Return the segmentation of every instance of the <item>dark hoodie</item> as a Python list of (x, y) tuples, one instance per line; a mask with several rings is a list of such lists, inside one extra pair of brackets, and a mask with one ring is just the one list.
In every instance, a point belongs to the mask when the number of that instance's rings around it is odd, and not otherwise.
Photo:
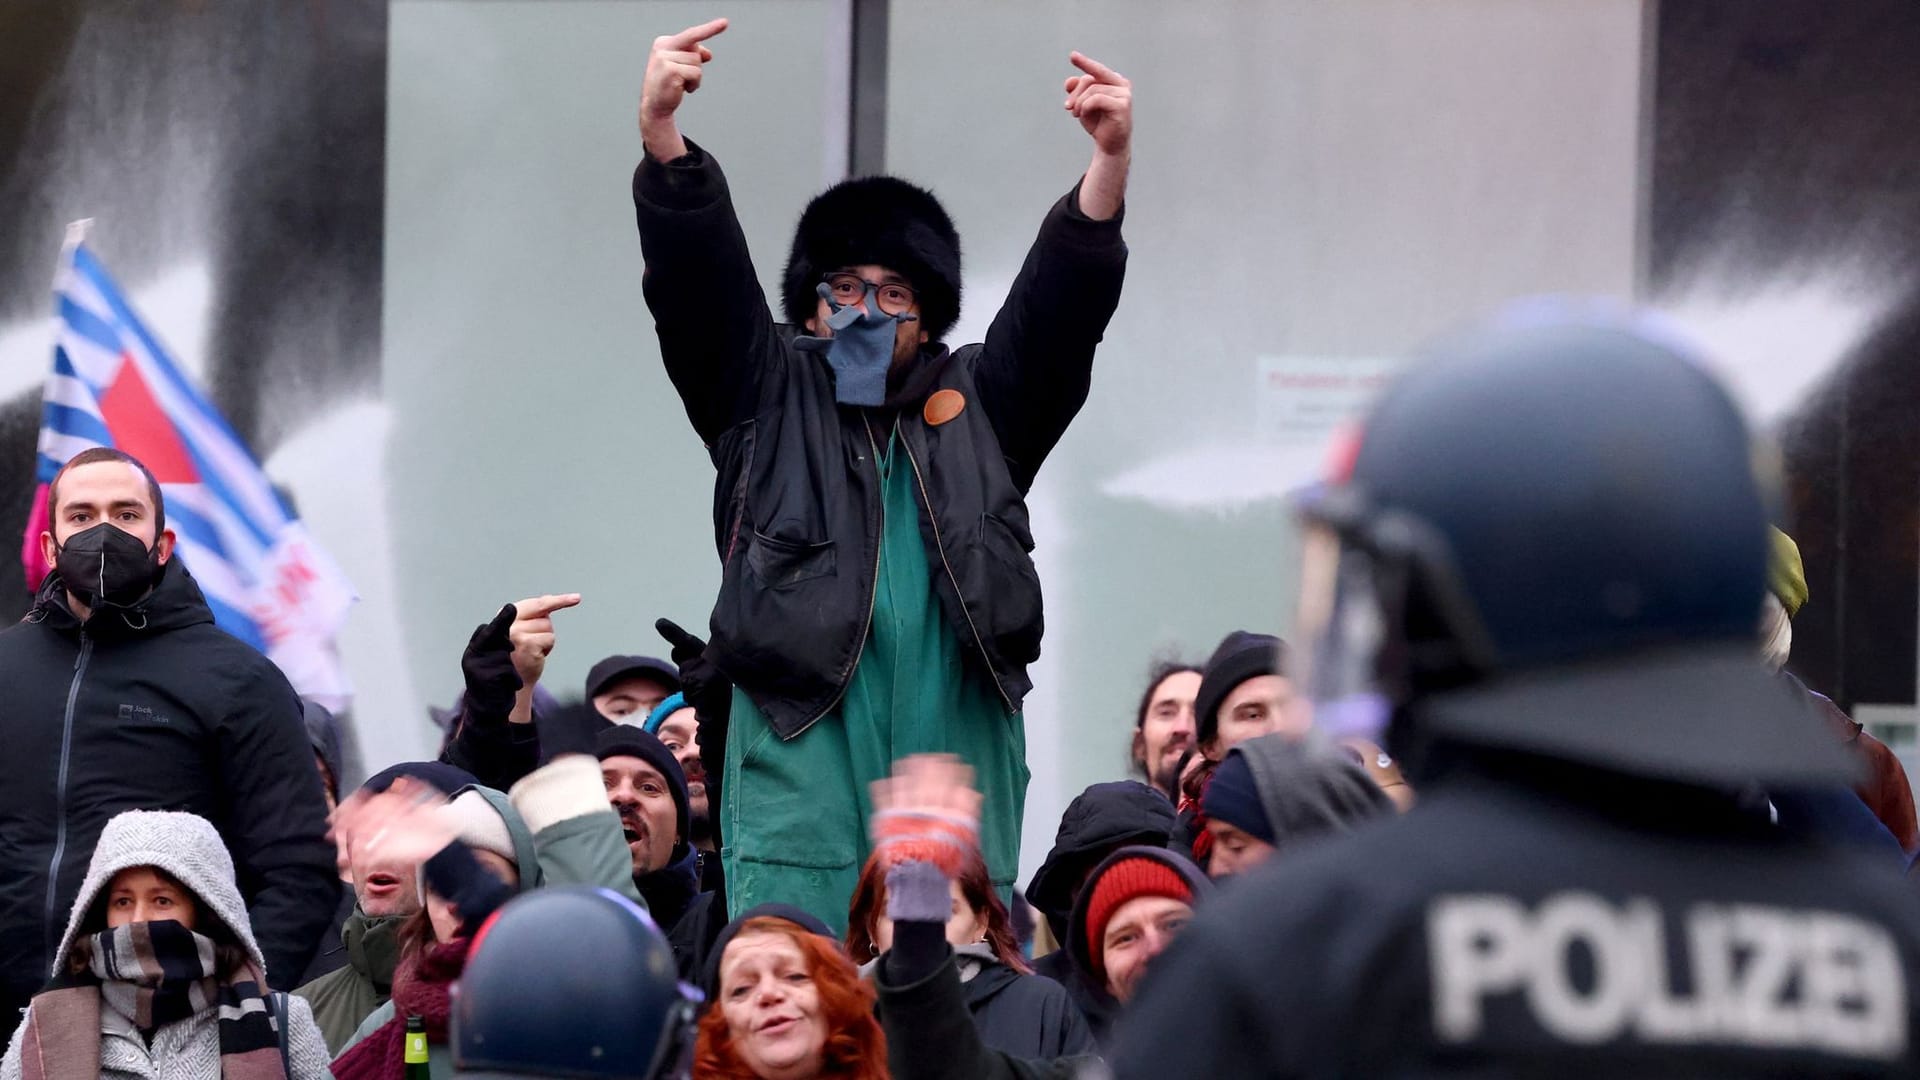
[(1203, 800), (1207, 816), (1232, 824), (1279, 848), (1319, 834), (1345, 832), (1366, 820), (1392, 814), (1395, 806), (1363, 770), (1336, 747), (1317, 739), (1300, 743), (1278, 733), (1250, 739), (1235, 746), (1217, 771)]
[(341, 796), (341, 786), (345, 779), (343, 774), (344, 758), (340, 725), (330, 710), (309, 699), (301, 698), (304, 725), (310, 746), (318, 759), (326, 766), (328, 794), (337, 801)]
[(134, 808), (190, 811), (212, 821), (230, 850), (272, 985), (284, 989), (302, 974), (336, 908), (339, 892), (320, 781), (305, 734), (299, 700), (281, 672), (262, 653), (215, 627), (206, 599), (177, 558), (168, 563), (154, 592), (132, 610), (100, 609), (84, 626), (69, 609), (57, 574), (48, 577), (26, 619), (0, 633), (0, 686), (5, 686), (9, 705), (0, 718), (0, 743), (8, 748), (0, 776), (0, 916), (0, 1034), (10, 1032), (48, 965), (101, 828), (118, 812)]
[[(1053, 847), (1025, 892), (1028, 902), (1045, 916), (1056, 940), (1064, 945), (1068, 939), (1070, 916), (1088, 872), (1116, 849), (1131, 845), (1166, 846), (1175, 819), (1173, 806), (1159, 791), (1141, 782), (1129, 780), (1092, 785), (1073, 800), (1063, 814)], [(1099, 983), (1075, 966), (1069, 951), (1064, 947), (1035, 961), (1035, 971), (1064, 985), (1098, 1040), (1103, 1040), (1118, 1006)]]

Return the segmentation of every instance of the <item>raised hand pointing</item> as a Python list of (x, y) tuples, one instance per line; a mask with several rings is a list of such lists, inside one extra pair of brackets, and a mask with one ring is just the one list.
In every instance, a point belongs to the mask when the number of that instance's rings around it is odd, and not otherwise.
[(1070, 62), (1084, 73), (1065, 79), (1066, 102), (1064, 107), (1077, 118), (1102, 152), (1113, 155), (1124, 155), (1129, 151), (1132, 126), (1132, 91), (1130, 81), (1102, 63), (1076, 51), (1070, 54)]
[(1065, 109), (1075, 116), (1096, 145), (1093, 157), (1079, 190), (1079, 207), (1089, 219), (1108, 220), (1119, 213), (1123, 205), (1130, 159), (1132, 127), (1132, 87), (1130, 81), (1102, 63), (1076, 51), (1070, 54), (1069, 62), (1083, 73), (1065, 79)]
[(509, 629), (514, 666), (525, 686), (532, 687), (543, 673), (546, 659), (555, 646), (555, 634), (551, 616), (558, 611), (578, 605), (582, 601), (579, 593), (545, 595), (521, 600), (514, 605), (515, 617)]
[(725, 31), (729, 20), (719, 18), (654, 40), (650, 51), (644, 79), (640, 106), (639, 125), (646, 148), (658, 161), (669, 161), (686, 154), (686, 146), (678, 131), (675, 114), (687, 94), (697, 91), (701, 84), (705, 64), (713, 59), (713, 52), (703, 43)]

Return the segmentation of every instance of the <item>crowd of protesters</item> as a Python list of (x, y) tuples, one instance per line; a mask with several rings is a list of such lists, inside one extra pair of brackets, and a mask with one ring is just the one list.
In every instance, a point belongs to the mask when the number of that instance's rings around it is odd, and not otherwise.
[(1088, 394), (1094, 353), (1120, 297), (1132, 87), (1117, 72), (1076, 52), (1064, 104), (1094, 145), (1086, 173), (1048, 212), (984, 343), (947, 349), (962, 294), (958, 233), (930, 192), (889, 177), (845, 181), (806, 207), (783, 276), (780, 323), (761, 292), (719, 163), (677, 126), (726, 21), (658, 38), (645, 73), (633, 191), (651, 309), (668, 373), (716, 467), (715, 540), (722, 578), (707, 640), (665, 620), (593, 666), (576, 702), (542, 683), (572, 593), (508, 602), (467, 640), (439, 760), (392, 764), (350, 791), (335, 719), (296, 694), (270, 662), (222, 632), (172, 546), (162, 489), (142, 462), (113, 448), (73, 456), (49, 488), (48, 577), (25, 621), (1, 634), (0, 1027), (10, 1034), (0, 1079), (494, 1076), (864, 1078), (1469, 1075), (1912, 1075), (1920, 1063), (1920, 899), (1908, 871), (1920, 842), (1911, 787), (1895, 755), (1785, 668), (1807, 581), (1731, 401), (1682, 346), (1626, 314), (1529, 309), (1432, 346), (1338, 449), (1328, 482), (1300, 495), (1302, 600), (1290, 637), (1229, 627), (1204, 663), (1165, 658), (1145, 670), (1131, 733), (1115, 718), (1112, 753), (1136, 774), (1077, 794), (1031, 880), (1016, 882), (1026, 790), (1023, 701), (1044, 625), (1024, 494)]

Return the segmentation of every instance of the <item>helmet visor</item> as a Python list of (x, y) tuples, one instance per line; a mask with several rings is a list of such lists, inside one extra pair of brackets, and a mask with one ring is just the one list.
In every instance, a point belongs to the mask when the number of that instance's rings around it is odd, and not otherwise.
[(1304, 537), (1299, 611), (1294, 625), (1304, 694), (1311, 706), (1314, 728), (1333, 738), (1357, 737), (1377, 742), (1384, 731), (1392, 704), (1381, 679), (1383, 651), (1387, 646), (1389, 624), (1375, 558), (1367, 552), (1344, 543), (1331, 526), (1309, 522)]

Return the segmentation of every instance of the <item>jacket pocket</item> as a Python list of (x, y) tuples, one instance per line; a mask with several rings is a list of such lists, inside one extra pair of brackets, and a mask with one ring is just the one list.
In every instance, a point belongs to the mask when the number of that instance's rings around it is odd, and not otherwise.
[(1030, 553), (1034, 545), (1029, 532), (1024, 527), (990, 512), (981, 517), (980, 546), (987, 556), (983, 566), (988, 576), (986, 596), (990, 598), (985, 620), (992, 647), (1003, 661), (1018, 665), (1031, 664), (1040, 654), (1044, 626), (1041, 587)]
[(751, 734), (735, 773), (727, 778), (735, 809), (726, 838), (733, 855), (741, 861), (802, 869), (850, 871), (857, 867), (864, 835), (855, 795), (860, 783), (852, 773), (842, 718), (831, 715), (792, 740), (783, 741), (767, 728)]
[(754, 529), (746, 553), (747, 565), (753, 576), (764, 588), (775, 590), (789, 588), (815, 578), (833, 575), (837, 567), (834, 541), (812, 543), (769, 536)]

